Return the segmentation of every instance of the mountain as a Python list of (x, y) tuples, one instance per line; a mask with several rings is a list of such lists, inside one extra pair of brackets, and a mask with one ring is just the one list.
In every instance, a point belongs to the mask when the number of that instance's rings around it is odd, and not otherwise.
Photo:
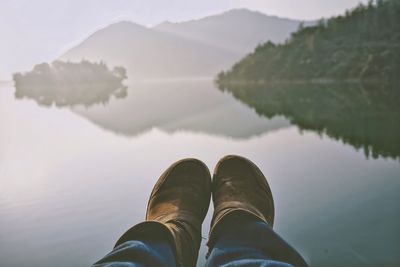
[[(210, 75), (219, 68), (224, 68), (226, 64), (230, 64), (238, 55), (219, 49), (186, 39), (177, 37), (169, 34), (157, 32), (142, 26), (129, 22), (121, 22), (109, 26), (97, 32), (92, 35), (80, 45), (74, 48), (61, 57), (62, 60), (80, 61), (82, 59), (87, 59), (93, 61), (105, 61), (109, 66), (122, 65), (127, 69), (129, 78), (147, 78), (152, 77), (163, 78), (187, 76), (192, 76), (197, 73), (205, 75)], [(192, 64), (195, 62), (199, 62), (199, 64)]]
[(94, 61), (104, 60), (109, 66), (121, 65), (127, 69), (129, 78), (141, 79), (162, 78), (212, 77), (222, 69), (226, 69), (250, 51), (260, 42), (271, 39), (275, 41), (281, 41), (290, 36), (290, 33), (296, 29), (300, 22), (272, 17), (256, 12), (245, 10), (236, 10), (194, 21), (178, 23), (163, 23), (153, 28), (149, 28), (130, 22), (122, 22), (110, 25), (94, 33), (79, 45), (61, 56), (61, 60), (79, 61), (83, 59)]
[(400, 0), (378, 0), (367, 5), (361, 4), (351, 11), (346, 12), (344, 16), (335, 17), (326, 21), (321, 21), (318, 25), (310, 27), (304, 27), (292, 35), (291, 40), (284, 44), (276, 44), (269, 42), (256, 48), (255, 51), (233, 66), (229, 71), (220, 73), (217, 80), (221, 83), (236, 81), (282, 81), (327, 80), (359, 80), (384, 82), (399, 81), (400, 65)]
[[(253, 50), (256, 45), (267, 41), (271, 41), (277, 43), (282, 43), (289, 37), (292, 32), (296, 31), (299, 25), (299, 21), (281, 18), (273, 16), (268, 16), (262, 13), (245, 9), (235, 9), (224, 13), (195, 20), (179, 23), (163, 22), (153, 28), (161, 32), (165, 32), (213, 46), (237, 53), (243, 54)], [(304, 24), (309, 26), (313, 22), (308, 22)]]

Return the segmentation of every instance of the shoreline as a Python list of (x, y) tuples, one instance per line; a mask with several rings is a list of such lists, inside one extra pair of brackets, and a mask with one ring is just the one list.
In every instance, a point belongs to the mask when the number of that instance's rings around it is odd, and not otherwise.
[(384, 84), (388, 82), (386, 81), (369, 80), (353, 79), (338, 80), (332, 79), (311, 79), (309, 80), (274, 80), (270, 81), (266, 80), (235, 80), (223, 81), (215, 80), (215, 83), (219, 85), (268, 85), (266, 84), (278, 85), (302, 84), (329, 85), (332, 84), (361, 84), (359, 85), (366, 84)]

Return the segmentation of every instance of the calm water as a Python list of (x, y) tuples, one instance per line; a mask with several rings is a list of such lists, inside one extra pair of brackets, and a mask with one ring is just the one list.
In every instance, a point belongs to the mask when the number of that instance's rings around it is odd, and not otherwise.
[[(275, 229), (301, 252), (313, 266), (400, 266), (400, 164), (398, 150), (400, 139), (390, 128), (398, 129), (397, 111), (379, 110), (393, 119), (388, 128), (376, 123), (365, 135), (350, 134), (343, 129), (361, 127), (353, 112), (344, 111), (350, 116), (334, 116), (347, 121), (348, 126), (322, 128), (315, 125), (319, 120), (307, 120), (288, 111), (271, 112), (262, 106), (271, 106), (266, 95), (253, 100), (239, 90), (231, 92), (216, 89), (211, 81), (195, 81), (134, 83), (129, 85), (127, 98), (112, 98), (108, 103), (86, 107), (61, 108), (40, 106), (33, 100), (15, 100), (13, 84), (4, 82), (0, 87), (0, 266), (10, 267), (17, 266), (88, 266), (109, 251), (118, 237), (129, 227), (143, 220), (148, 196), (153, 185), (162, 171), (175, 161), (185, 157), (195, 157), (201, 159), (212, 169), (220, 157), (229, 154), (239, 154), (250, 158), (260, 167), (269, 180), (276, 203)], [(203, 226), (203, 236), (207, 237), (212, 208)], [(204, 262), (205, 247), (203, 245), (199, 262)], [(295, 97), (310, 106), (309, 100)], [(331, 123), (325, 116), (321, 122)], [(316, 116), (306, 113), (308, 119)], [(391, 142), (379, 142), (382, 138)]]

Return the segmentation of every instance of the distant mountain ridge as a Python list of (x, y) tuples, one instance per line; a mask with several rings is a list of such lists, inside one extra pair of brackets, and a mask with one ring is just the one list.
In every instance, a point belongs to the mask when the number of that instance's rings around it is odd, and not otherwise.
[[(163, 78), (186, 77), (197, 76), (193, 74), (199, 74), (205, 76), (211, 75), (210, 69), (214, 73), (217, 69), (233, 63), (233, 59), (238, 57), (238, 55), (218, 49), (193, 41), (183, 38), (181, 38), (165, 33), (156, 32), (148, 28), (129, 22), (120, 22), (109, 26), (93, 34), (81, 44), (69, 51), (60, 58), (64, 60), (80, 61), (82, 59), (87, 59), (93, 61), (105, 61), (109, 66), (122, 65), (127, 69), (129, 78)], [(195, 62), (202, 63), (196, 65)]]
[[(289, 37), (292, 32), (296, 31), (299, 25), (299, 21), (272, 16), (268, 16), (258, 11), (252, 11), (245, 9), (233, 9), (224, 13), (190, 21), (174, 23), (170, 22), (164, 22), (154, 27), (156, 30), (173, 34), (177, 36), (183, 37), (228, 50), (234, 52), (242, 54), (253, 50), (259, 44), (269, 41), (276, 43), (282, 43)], [(312, 22), (304, 22), (305, 26), (314, 24)]]
[(60, 57), (61, 60), (79, 61), (83, 59), (94, 61), (104, 61), (110, 66), (122, 65), (127, 69), (129, 79), (136, 79), (206, 77), (212, 77), (221, 70), (225, 69), (244, 56), (260, 43), (270, 40), (280, 42), (287, 38), (298, 28), (300, 21), (291, 20), (268, 16), (258, 12), (242, 9), (231, 11), (197, 20), (177, 23), (163, 23), (151, 28), (146, 27), (127, 21), (112, 24), (92, 34), (83, 42)]

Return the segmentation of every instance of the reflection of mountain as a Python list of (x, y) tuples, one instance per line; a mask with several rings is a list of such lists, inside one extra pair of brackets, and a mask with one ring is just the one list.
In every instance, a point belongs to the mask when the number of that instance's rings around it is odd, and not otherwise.
[(246, 10), (237, 10), (199, 20), (181, 23), (164, 23), (153, 28), (149, 28), (128, 22), (123, 22), (111, 25), (93, 34), (82, 43), (65, 54), (60, 59), (78, 61), (83, 58), (96, 61), (102, 60), (111, 65), (120, 65), (126, 67), (130, 78), (136, 79), (145, 78), (201, 77), (207, 76), (212, 77), (221, 70), (228, 67), (254, 48), (259, 43), (271, 39), (275, 41), (281, 41), (287, 38), (299, 25), (298, 21), (266, 16), (260, 13)]
[(239, 100), (254, 108), (258, 114), (263, 115), (269, 118), (278, 115), (283, 115), (302, 129), (308, 129), (322, 133), (351, 145), (358, 149), (363, 149), (366, 155), (371, 155), (375, 158), (379, 156), (396, 158), (400, 158), (400, 90), (393, 89), (368, 86), (339, 84), (331, 85), (293, 84), (276, 85), (237, 85), (221, 89), (230, 92)]
[(96, 106), (86, 109), (82, 107), (74, 108), (75, 112), (104, 128), (123, 135), (134, 136), (156, 128), (169, 132), (184, 131), (200, 132), (237, 138), (246, 138), (272, 130), (290, 126), (289, 122), (282, 117), (276, 117), (270, 120), (261, 117), (244, 105), (238, 102), (230, 95), (219, 92), (210, 81), (182, 82), (139, 83), (131, 84), (128, 95), (125, 99), (112, 101), (107, 106)]

